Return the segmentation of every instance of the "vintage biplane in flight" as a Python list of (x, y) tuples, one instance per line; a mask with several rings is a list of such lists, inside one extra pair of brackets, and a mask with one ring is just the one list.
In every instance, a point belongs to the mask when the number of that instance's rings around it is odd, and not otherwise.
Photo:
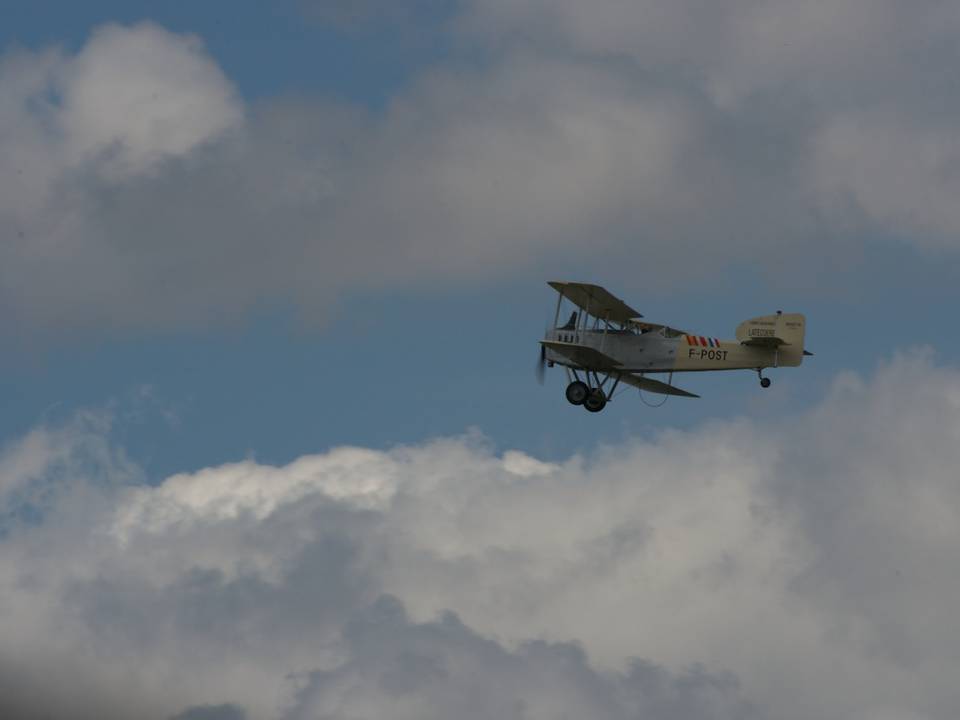
[[(545, 366), (563, 365), (567, 374), (566, 398), (571, 404), (584, 406), (590, 412), (601, 412), (621, 384), (668, 396), (700, 397), (671, 384), (673, 373), (747, 369), (757, 372), (763, 388), (769, 387), (771, 380), (763, 376), (763, 369), (799, 366), (807, 352), (804, 348), (805, 319), (802, 314), (777, 313), (748, 320), (736, 327), (736, 340), (724, 340), (696, 335), (664, 325), (644, 321), (640, 314), (600, 286), (584, 283), (551, 281), (547, 283), (559, 293), (552, 330), (548, 329), (541, 343), (538, 377), (542, 383)], [(574, 306), (568, 320), (562, 324), (565, 302)], [(666, 382), (651, 378), (650, 374), (670, 374)]]

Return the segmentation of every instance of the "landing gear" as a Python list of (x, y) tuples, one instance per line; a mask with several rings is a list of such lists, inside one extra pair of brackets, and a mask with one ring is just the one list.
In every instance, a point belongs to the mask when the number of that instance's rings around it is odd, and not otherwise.
[(593, 388), (583, 403), (586, 410), (592, 413), (596, 413), (602, 411), (606, 405), (607, 399), (603, 391), (598, 388)]
[[(588, 412), (595, 413), (602, 411), (613, 396), (619, 383), (619, 375), (613, 378), (607, 373), (602, 380), (595, 371), (584, 370), (584, 376), (579, 375), (577, 369), (568, 370), (568, 377), (571, 381), (568, 385), (565, 392), (566, 398), (572, 405), (583, 405)], [(612, 384), (608, 389), (607, 385), (612, 380)]]
[(760, 379), (760, 384), (762, 388), (769, 388), (771, 384), (771, 379), (767, 378), (762, 375), (763, 368), (758, 368), (757, 372)]
[(568, 385), (565, 392), (566, 398), (572, 405), (583, 405), (590, 394), (590, 390), (586, 384), (579, 380), (575, 380)]

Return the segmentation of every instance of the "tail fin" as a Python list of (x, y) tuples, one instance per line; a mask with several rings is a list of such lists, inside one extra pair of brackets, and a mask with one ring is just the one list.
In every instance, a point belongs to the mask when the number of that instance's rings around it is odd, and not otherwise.
[(804, 347), (805, 331), (805, 316), (799, 313), (785, 314), (779, 312), (773, 315), (763, 316), (750, 319), (740, 324), (736, 331), (736, 337), (742, 344), (755, 347), (763, 347), (778, 350), (779, 365), (799, 365), (805, 353)]

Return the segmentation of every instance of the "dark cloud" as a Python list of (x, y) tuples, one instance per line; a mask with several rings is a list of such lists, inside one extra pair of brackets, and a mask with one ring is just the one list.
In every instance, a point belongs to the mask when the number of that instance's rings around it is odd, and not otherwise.
[(641, 717), (650, 720), (760, 718), (759, 713), (744, 700), (733, 675), (712, 675), (699, 667), (677, 675), (651, 663), (635, 661), (626, 673), (599, 673), (592, 668), (582, 648), (574, 644), (527, 642), (514, 652), (476, 634), (449, 612), (438, 622), (412, 624), (399, 601), (385, 596), (373, 607), (350, 622), (343, 636), (349, 660), (330, 670), (311, 673), (298, 693), (294, 706), (283, 716), (288, 720), (320, 717), (333, 719), (391, 717), (400, 720), (458, 718), (466, 720), (496, 717), (511, 720), (530, 718), (589, 717), (599, 720), (624, 720)]
[(228, 704), (223, 704), (219, 705), (206, 705), (190, 708), (172, 717), (171, 720), (247, 720), (247, 714), (243, 709), (237, 706)]

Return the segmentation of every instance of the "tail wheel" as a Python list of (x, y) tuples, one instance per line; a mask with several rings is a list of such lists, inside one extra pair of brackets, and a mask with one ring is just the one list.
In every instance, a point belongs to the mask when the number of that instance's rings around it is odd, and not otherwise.
[(769, 379), (765, 377), (760, 379), (760, 384), (762, 388), (766, 388), (770, 387), (771, 383), (770, 377)]
[(583, 403), (586, 410), (593, 413), (599, 412), (603, 410), (607, 402), (607, 400), (602, 390), (598, 389), (594, 389), (589, 394)]
[(566, 398), (572, 405), (583, 405), (587, 399), (590, 393), (588, 386), (581, 381), (572, 381), (567, 387), (565, 392)]

